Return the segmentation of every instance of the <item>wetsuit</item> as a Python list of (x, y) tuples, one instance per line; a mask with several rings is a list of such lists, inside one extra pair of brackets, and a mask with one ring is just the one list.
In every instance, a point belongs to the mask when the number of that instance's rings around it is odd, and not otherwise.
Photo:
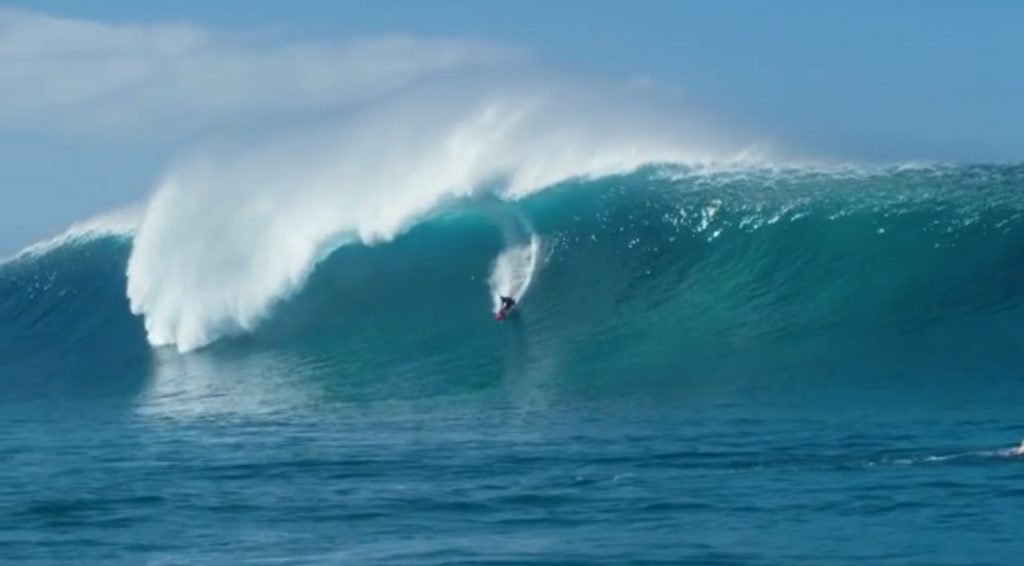
[(509, 297), (502, 296), (500, 297), (501, 303), (501, 307), (500, 311), (502, 314), (506, 314), (516, 305), (515, 300)]

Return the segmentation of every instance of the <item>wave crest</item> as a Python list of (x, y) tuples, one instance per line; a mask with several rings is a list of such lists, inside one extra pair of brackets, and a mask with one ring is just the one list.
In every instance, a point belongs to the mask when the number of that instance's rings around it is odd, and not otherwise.
[(39, 256), (64, 247), (107, 237), (118, 237), (131, 238), (138, 228), (142, 214), (142, 208), (137, 206), (131, 206), (109, 212), (74, 224), (56, 236), (30, 245), (23, 249), (15, 255), (5, 260), (0, 260), (0, 264), (25, 258)]

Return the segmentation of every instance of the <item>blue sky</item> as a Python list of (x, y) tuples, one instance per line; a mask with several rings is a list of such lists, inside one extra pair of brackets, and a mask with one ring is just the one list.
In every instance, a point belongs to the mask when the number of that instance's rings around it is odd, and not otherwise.
[[(38, 0), (5, 2), (3, 6), (69, 19), (129, 25), (181, 22), (222, 33), (266, 31), (301, 39), (335, 39), (400, 33), (436, 38), (463, 38), (522, 48), (547, 67), (627, 79), (640, 78), (677, 91), (718, 118), (754, 135), (815, 156), (872, 161), (935, 160), (974, 161), (1016, 161), (1024, 158), (1024, 79), (1020, 59), (1024, 52), (1024, 2), (864, 1), (691, 2), (676, 0), (638, 2), (583, 0), (495, 2), (469, 1), (353, 1), (257, 2), (176, 1), (172, 2)], [(20, 123), (15, 126), (0, 124), (0, 181), (6, 202), (0, 213), (0, 250), (9, 250), (73, 220), (138, 198), (150, 188), (167, 155), (182, 143), (181, 138), (140, 141), (129, 136), (90, 136), (88, 141)]]

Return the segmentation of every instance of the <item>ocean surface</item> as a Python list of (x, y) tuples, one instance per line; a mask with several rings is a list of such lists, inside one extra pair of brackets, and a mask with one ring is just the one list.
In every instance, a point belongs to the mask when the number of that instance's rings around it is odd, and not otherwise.
[[(88, 224), (0, 263), (0, 561), (12, 564), (1019, 564), (1024, 562), (1024, 459), (1012, 454), (1024, 433), (1024, 165), (951, 165), (874, 168), (751, 167), (716, 170), (654, 163), (626, 173), (574, 178), (515, 195), (481, 191), (433, 202), (384, 238), (359, 229), (318, 232), (314, 250), (290, 238), (316, 222), (316, 206), (297, 216), (256, 201), (166, 215), (176, 192), (159, 192), (142, 221)], [(500, 293), (520, 298), (518, 313), (499, 324), (491, 315)], [(249, 218), (285, 218), (267, 233)]]

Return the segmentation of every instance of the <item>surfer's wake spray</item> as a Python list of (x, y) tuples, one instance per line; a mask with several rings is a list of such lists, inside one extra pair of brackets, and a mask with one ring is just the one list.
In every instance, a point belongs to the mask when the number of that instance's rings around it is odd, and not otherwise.
[(506, 249), (495, 260), (489, 281), (491, 290), (494, 311), (497, 312), (501, 306), (500, 297), (504, 296), (513, 298), (517, 304), (521, 302), (529, 288), (538, 264), (538, 258), (541, 246), (538, 236), (532, 235), (528, 243)]

